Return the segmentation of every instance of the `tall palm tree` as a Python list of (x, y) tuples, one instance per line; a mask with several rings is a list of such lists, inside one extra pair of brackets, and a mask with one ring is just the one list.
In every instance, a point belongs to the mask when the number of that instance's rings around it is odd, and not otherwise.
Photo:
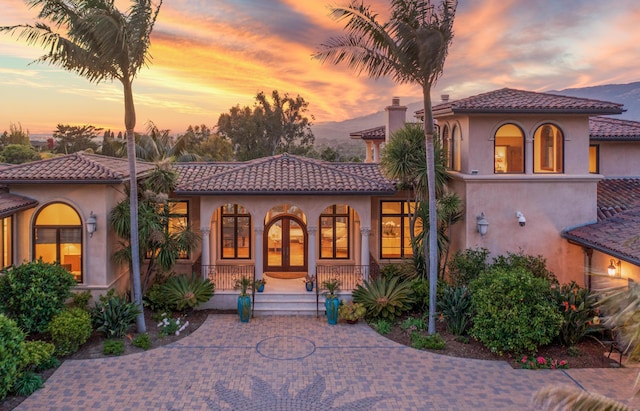
[[(0, 31), (18, 35), (18, 39), (23, 39), (28, 43), (42, 46), (48, 52), (36, 60), (58, 66), (86, 78), (91, 82), (98, 83), (107, 80), (117, 80), (122, 83), (124, 95), (124, 119), (126, 131), (128, 158), (130, 176), (131, 244), (133, 256), (139, 255), (137, 207), (138, 199), (134, 131), (136, 119), (132, 87), (133, 80), (142, 66), (149, 62), (148, 50), (150, 43), (150, 36), (163, 0), (154, 5), (150, 0), (131, 0), (131, 6), (125, 14), (116, 8), (113, 0), (27, 0), (26, 3), (33, 8), (40, 8), (37, 22), (33, 24), (0, 27)], [(140, 309), (137, 321), (138, 332), (146, 332), (143, 312), (140, 279), (140, 260), (135, 258), (132, 270), (134, 298)]]
[(428, 180), (429, 222), (429, 241), (425, 243), (425, 256), (429, 255), (429, 276), (430, 288), (428, 333), (435, 334), (435, 324), (437, 271), (437, 228), (434, 153), (434, 130), (431, 95), (431, 88), (442, 73), (449, 46), (453, 38), (453, 25), (458, 0), (442, 0), (437, 7), (431, 0), (391, 0), (391, 14), (388, 22), (382, 23), (378, 21), (377, 15), (360, 1), (354, 0), (347, 7), (332, 7), (332, 16), (339, 21), (346, 21), (345, 25), (346, 35), (330, 38), (313, 57), (336, 64), (344, 62), (357, 73), (365, 72), (372, 78), (391, 76), (396, 82), (416, 84), (421, 87), (424, 105), (424, 130), (426, 145), (426, 161)]
[(139, 159), (150, 162), (159, 162), (167, 159), (178, 162), (190, 162), (199, 160), (199, 156), (190, 152), (191, 147), (190, 134), (185, 134), (174, 140), (169, 134), (169, 130), (160, 130), (151, 120), (147, 125), (147, 130), (146, 134), (138, 136), (136, 140), (136, 155)]

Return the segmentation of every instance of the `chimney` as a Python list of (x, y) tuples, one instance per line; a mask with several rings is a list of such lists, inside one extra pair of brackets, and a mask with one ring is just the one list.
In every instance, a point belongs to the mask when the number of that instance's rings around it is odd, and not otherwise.
[(442, 93), (441, 98), (442, 103), (447, 103), (449, 100), (449, 94), (443, 94)]
[(385, 108), (387, 114), (386, 118), (385, 131), (385, 142), (389, 142), (389, 136), (394, 132), (400, 129), (405, 126), (406, 120), (406, 115), (407, 107), (400, 105), (400, 97), (393, 97), (391, 105)]

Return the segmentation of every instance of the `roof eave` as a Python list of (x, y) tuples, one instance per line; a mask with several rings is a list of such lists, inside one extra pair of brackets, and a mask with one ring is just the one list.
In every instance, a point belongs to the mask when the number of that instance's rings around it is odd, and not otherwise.
[(195, 191), (175, 190), (173, 194), (180, 195), (207, 195), (211, 196), (230, 195), (257, 195), (261, 196), (274, 195), (394, 195), (397, 190), (382, 190), (360, 191), (209, 191), (199, 190)]
[(518, 109), (496, 108), (489, 109), (487, 108), (478, 109), (460, 108), (453, 108), (446, 111), (455, 114), (572, 114), (595, 115), (610, 115), (621, 114), (627, 110), (621, 109), (563, 109), (553, 108), (545, 109), (541, 108), (537, 109)]
[(639, 266), (640, 264), (640, 259), (633, 258), (626, 254), (619, 253), (592, 242), (590, 242), (581, 238), (570, 234), (566, 231), (562, 231), (561, 236), (569, 241), (581, 246), (588, 248), (593, 249), (629, 263)]
[(29, 209), (34, 208), (38, 205), (38, 202), (34, 200), (34, 202), (20, 206), (9, 209), (2, 212), (0, 212), (0, 218), (4, 218), (15, 214), (21, 211)]
[(67, 180), (45, 179), (41, 179), (33, 180), (35, 179), (23, 180), (0, 180), (0, 184), (4, 184), (8, 185), (13, 184), (121, 184), (129, 181), (128, 177), (127, 179), (113, 180)]

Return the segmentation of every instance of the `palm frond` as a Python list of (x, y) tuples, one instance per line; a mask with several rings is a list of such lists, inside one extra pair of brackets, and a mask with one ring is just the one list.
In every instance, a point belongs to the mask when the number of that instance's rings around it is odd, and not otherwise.
[(569, 386), (547, 386), (535, 393), (533, 400), (534, 405), (537, 409), (555, 411), (569, 410), (578, 411), (631, 411), (632, 409), (626, 405), (601, 395), (587, 392), (578, 388)]

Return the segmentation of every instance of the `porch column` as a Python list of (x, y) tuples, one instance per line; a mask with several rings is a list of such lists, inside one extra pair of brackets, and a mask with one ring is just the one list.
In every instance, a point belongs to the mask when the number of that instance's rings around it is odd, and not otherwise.
[(210, 235), (211, 231), (209, 227), (201, 227), (202, 239), (202, 249), (201, 254), (202, 268), (203, 266), (202, 273), (203, 279), (208, 279), (208, 267), (205, 269), (204, 267), (210, 265)]
[(379, 163), (380, 161), (380, 142), (374, 142), (374, 156), (373, 160), (375, 163)]
[[(362, 227), (360, 231), (361, 233), (361, 265), (368, 267), (370, 263), (369, 256), (369, 241), (370, 231), (371, 231), (370, 227)], [(364, 276), (363, 280), (368, 280), (369, 276), (369, 270), (367, 269)]]
[(366, 141), (366, 156), (365, 163), (371, 163), (372, 161), (372, 145), (370, 141)]
[(307, 226), (308, 238), (308, 275), (316, 275), (316, 239), (317, 227)]
[(525, 141), (525, 174), (529, 174), (527, 175), (533, 174), (533, 161), (534, 157), (533, 152), (534, 154), (533, 147), (533, 139), (526, 138)]
[(264, 226), (254, 226), (255, 240), (255, 250), (254, 248), (255, 255), (255, 275), (256, 279), (263, 279), (263, 238)]

